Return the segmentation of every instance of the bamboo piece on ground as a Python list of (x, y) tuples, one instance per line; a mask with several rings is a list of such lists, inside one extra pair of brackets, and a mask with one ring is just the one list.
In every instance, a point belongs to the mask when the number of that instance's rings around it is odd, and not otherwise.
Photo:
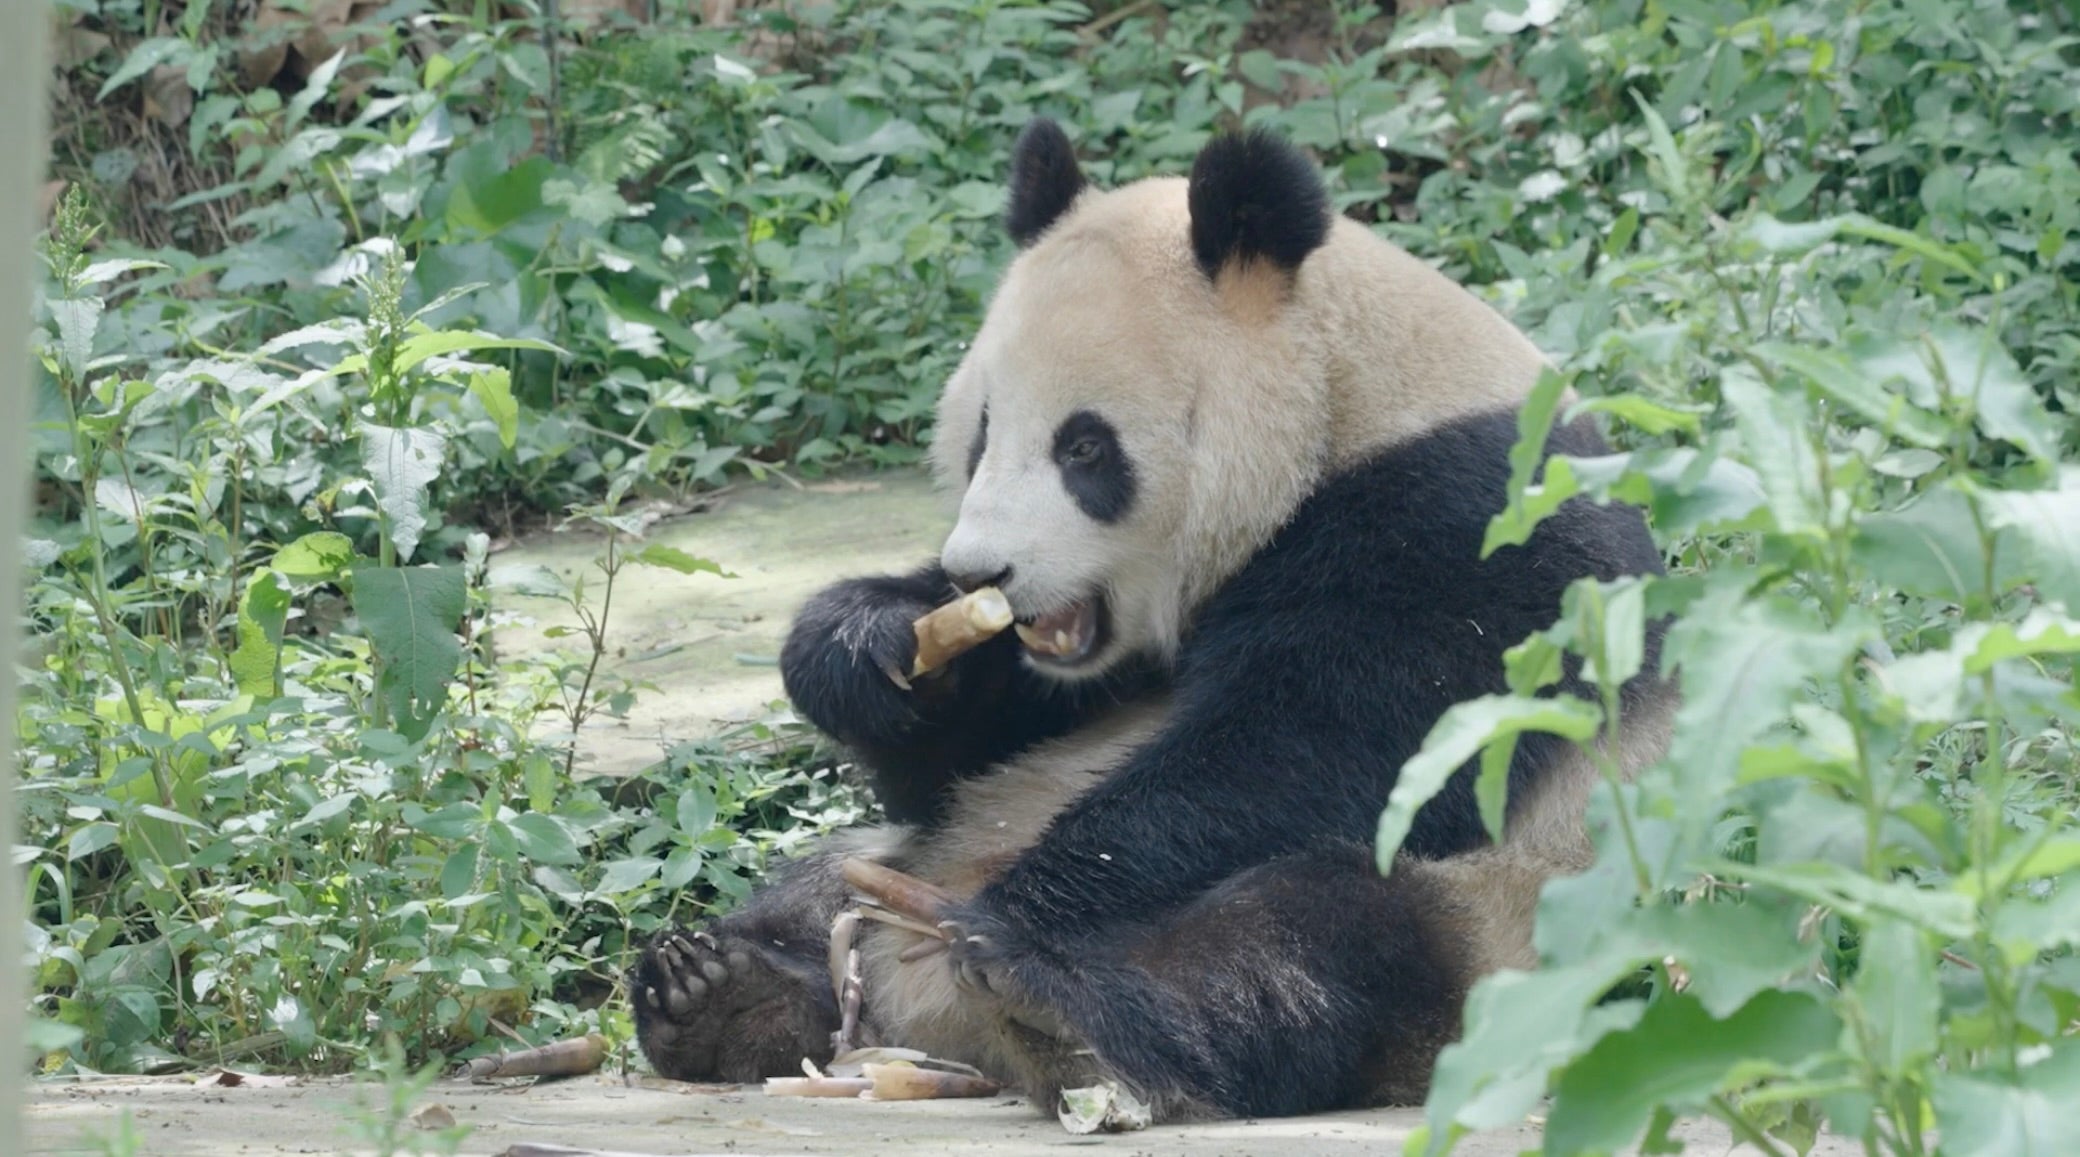
[(518, 1051), (475, 1057), (467, 1063), (466, 1074), (473, 1081), (504, 1077), (538, 1076), (575, 1076), (593, 1072), (603, 1064), (607, 1054), (607, 1042), (600, 1033), (588, 1033), (584, 1037), (562, 1040)]
[(910, 675), (916, 677), (935, 670), (965, 652), (997, 635), (1012, 624), (1013, 615), (1008, 601), (998, 588), (984, 586), (917, 619), (913, 625), (917, 640), (917, 653)]
[(907, 1064), (868, 1064), (863, 1067), (872, 1088), (861, 1099), (879, 1101), (957, 1098), (993, 1096), (1002, 1089), (998, 1083), (986, 1078), (917, 1067)]

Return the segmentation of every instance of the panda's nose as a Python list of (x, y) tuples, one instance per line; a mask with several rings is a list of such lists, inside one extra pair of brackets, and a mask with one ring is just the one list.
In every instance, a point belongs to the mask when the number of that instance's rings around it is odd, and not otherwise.
[(985, 572), (973, 570), (947, 570), (948, 579), (964, 594), (986, 587), (1001, 587), (1008, 583), (1012, 573), (1011, 566), (1006, 566), (994, 572)]

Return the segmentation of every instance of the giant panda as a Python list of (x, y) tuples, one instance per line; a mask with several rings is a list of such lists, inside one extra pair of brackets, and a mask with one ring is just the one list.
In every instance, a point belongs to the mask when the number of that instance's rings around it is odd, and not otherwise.
[[(825, 958), (832, 919), (855, 900), (836, 868), (845, 855), (870, 858), (938, 885), (955, 898), (940, 928), (953, 944), (879, 922), (862, 926), (865, 1042), (920, 1048), (1020, 1086), (1044, 1112), (1060, 1090), (1111, 1081), (1149, 1105), (1155, 1120), (1283, 1115), (1423, 1100), (1437, 1051), (1456, 1036), (1469, 985), (1492, 969), (1533, 966), (1532, 917), (1542, 883), (1590, 862), (1584, 807), (1599, 773), (1572, 744), (1526, 734), (1513, 756), (1505, 839), (1491, 842), (1479, 818), (1468, 766), (1417, 815), (1394, 872), (1378, 872), (1371, 840), (1398, 771), (1449, 705), (1503, 688), (1503, 651), (1555, 621), (1572, 580), (1659, 572), (1663, 564), (1638, 511), (1571, 500), (1522, 544), (1479, 557), (1486, 522), (1503, 507), (1518, 409), (1546, 363), (1533, 344), (1496, 312), (1431, 267), (1330, 208), (1322, 178), (1300, 150), (1264, 130), (1215, 136), (1181, 177), (1094, 188), (1061, 127), (1043, 118), (1021, 131), (1010, 159), (1006, 226), (1017, 250), (939, 403), (931, 463), (959, 510), (937, 559), (909, 573), (838, 580), (808, 601), (790, 628), (780, 667), (792, 704), (868, 769), (886, 820), (785, 865), (735, 913), (649, 941), (627, 977), (640, 1048), (663, 1076), (743, 1083), (829, 1061), (839, 1015)], [(984, 584), (1003, 590), (1018, 624), (937, 673), (909, 681), (916, 617)], [(1658, 625), (1642, 673), (1622, 691), (1624, 730), (1609, 754), (1627, 775), (1663, 754), (1674, 693), (1658, 679)], [(1586, 419), (1555, 428), (1546, 451), (1595, 455), (1605, 446)]]

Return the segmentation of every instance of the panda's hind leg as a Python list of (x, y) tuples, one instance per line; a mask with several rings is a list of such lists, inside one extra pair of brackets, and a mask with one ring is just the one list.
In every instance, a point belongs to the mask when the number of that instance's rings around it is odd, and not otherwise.
[(627, 978), (639, 1046), (653, 1067), (665, 1077), (693, 1081), (755, 1082), (769, 1076), (800, 1075), (803, 1059), (828, 1063), (840, 1018), (826, 959), (832, 922), (850, 899), (837, 868), (849, 849), (834, 848), (790, 863), (736, 911), (696, 928), (664, 928), (644, 947)]
[(1422, 1102), (1437, 1053), (1456, 1036), (1477, 953), (1464, 935), (1452, 886), (1413, 863), (1383, 879), (1367, 846), (1337, 843), (1282, 858), (1241, 872), (1165, 920), (1113, 943), (1093, 943), (1085, 983), (1047, 1003), (1084, 1049), (1051, 1046), (1023, 1049), (1022, 1076), (1037, 1105), (1050, 1108), (1059, 1089), (1090, 1081), (1090, 1067), (1121, 1081), (1150, 1102), (1159, 1121), (1224, 1116), (1287, 1116), (1365, 1106)]

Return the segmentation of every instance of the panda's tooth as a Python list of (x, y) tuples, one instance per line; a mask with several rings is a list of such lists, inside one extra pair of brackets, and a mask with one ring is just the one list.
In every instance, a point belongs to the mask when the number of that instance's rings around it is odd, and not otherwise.
[(1067, 630), (1059, 629), (1055, 633), (1053, 642), (1057, 654), (1069, 654), (1073, 648), (1073, 640)]
[(1026, 623), (1015, 623), (1015, 629), (1021, 641), (1030, 648), (1043, 651), (1046, 647), (1046, 637)]

